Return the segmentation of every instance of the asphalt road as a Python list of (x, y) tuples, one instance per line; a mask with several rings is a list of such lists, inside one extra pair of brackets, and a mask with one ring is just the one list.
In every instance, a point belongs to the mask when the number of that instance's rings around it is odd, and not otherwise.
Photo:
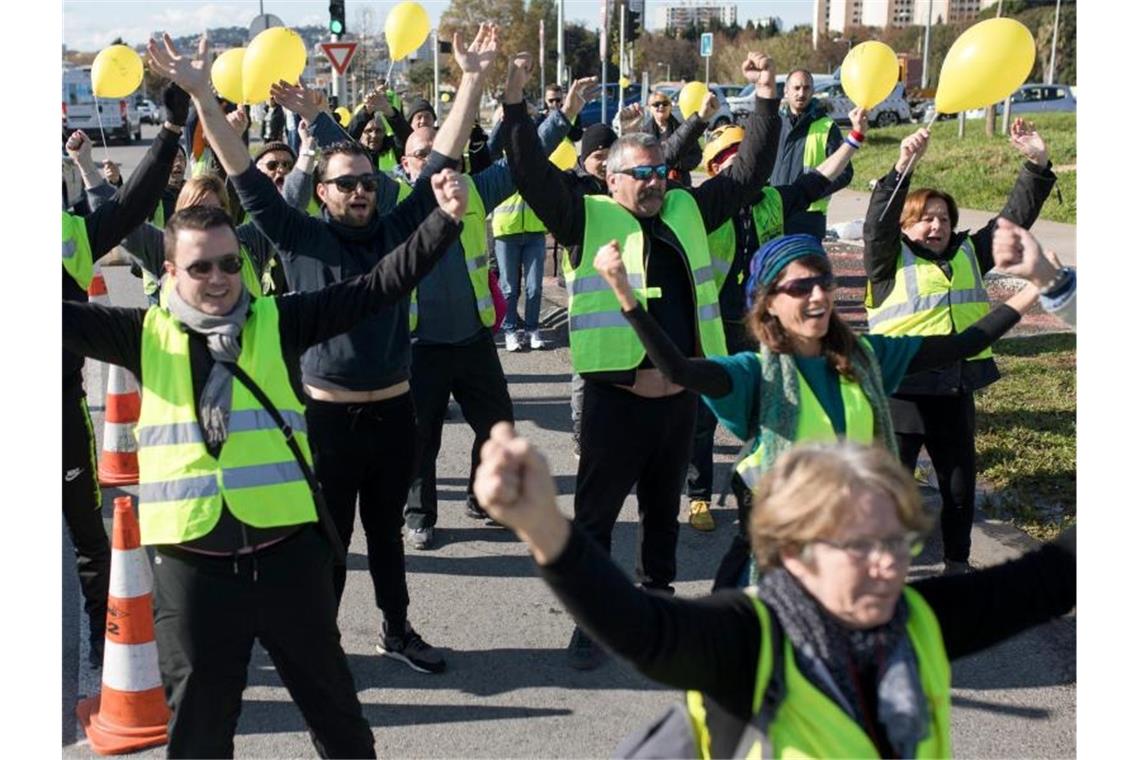
[[(473, 521), (463, 514), (463, 493), (472, 434), (457, 413), (446, 425), (439, 467), (441, 511), (435, 551), (407, 553), (411, 621), (429, 642), (447, 649), (448, 671), (440, 675), (422, 675), (374, 653), (379, 620), (366, 567), (363, 533), (358, 523), (350, 550), (348, 583), (339, 618), (345, 647), (380, 756), (419, 757), (608, 757), (623, 736), (659, 715), (680, 694), (650, 682), (616, 660), (596, 671), (582, 674), (564, 666), (563, 654), (573, 623), (535, 573), (525, 548), (507, 531)], [(1075, 618), (1071, 617), (1023, 634), (999, 647), (954, 663), (953, 734), (956, 754), (965, 757), (1070, 757), (1075, 755)], [(500, 355), (509, 381), (521, 433), (535, 441), (548, 456), (555, 476), (562, 510), (570, 514), (576, 467), (571, 453), (568, 402), (570, 371), (564, 331), (554, 331), (559, 349)], [(238, 757), (314, 756), (302, 719), (264, 652), (255, 647), (236, 743)], [(97, 676), (87, 669), (80, 596), (66, 534), (63, 541), (62, 720), (63, 756), (71, 758), (93, 756), (73, 718), (75, 699), (98, 688)], [(714, 507), (717, 531), (703, 535), (683, 524), (678, 549), (679, 595), (704, 594), (735, 528), (731, 498), (726, 506)], [(1032, 540), (1004, 524), (979, 522), (974, 531), (974, 561), (985, 566), (1032, 547)], [(628, 573), (632, 569), (636, 513), (632, 496), (626, 503), (615, 530), (614, 557)], [(141, 288), (124, 266), (105, 270), (113, 303), (142, 306)], [(717, 487), (724, 483), (738, 444), (721, 430), (716, 440)], [(88, 382), (98, 441), (101, 437), (102, 369), (89, 363)], [(936, 536), (912, 571), (917, 578), (937, 570), (940, 547)], [(114, 489), (105, 492), (104, 515), (109, 516)], [(162, 757), (161, 747), (142, 754)]]

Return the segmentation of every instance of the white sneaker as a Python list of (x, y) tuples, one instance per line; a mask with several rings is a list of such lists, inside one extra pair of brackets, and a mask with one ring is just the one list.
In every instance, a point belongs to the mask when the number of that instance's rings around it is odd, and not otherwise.
[(539, 350), (543, 349), (547, 346), (547, 342), (540, 337), (540, 333), (537, 329), (529, 332), (529, 345), (532, 350)]
[(520, 338), (521, 332), (511, 331), (505, 333), (505, 347), (508, 352), (516, 352), (522, 349)]

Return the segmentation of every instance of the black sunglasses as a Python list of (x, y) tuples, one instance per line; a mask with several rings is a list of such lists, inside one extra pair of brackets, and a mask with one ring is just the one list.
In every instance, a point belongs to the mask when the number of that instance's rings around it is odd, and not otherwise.
[(369, 173), (358, 175), (345, 175), (327, 180), (323, 180), (324, 184), (334, 184), (340, 192), (348, 193), (353, 192), (358, 185), (366, 192), (375, 192), (378, 188), (379, 182), (377, 173)]
[(650, 104), (652, 108), (659, 109), (671, 107), (671, 101), (658, 101)]
[(649, 180), (655, 175), (660, 179), (666, 179), (668, 175), (668, 166), (663, 163), (656, 165), (642, 165), (619, 170), (617, 173), (629, 175), (636, 180), (642, 181)]
[(272, 172), (276, 171), (279, 167), (284, 171), (288, 172), (294, 167), (294, 161), (285, 159), (287, 160), (272, 160), (266, 161), (264, 165), (268, 171)]
[(237, 254), (231, 254), (215, 259), (204, 259), (195, 261), (185, 267), (178, 267), (185, 271), (194, 279), (204, 279), (211, 274), (215, 265), (225, 274), (232, 275), (239, 273), (243, 265), (242, 257)]
[(827, 273), (816, 276), (803, 278), (792, 279), (771, 288), (771, 293), (784, 293), (794, 297), (804, 297), (809, 296), (817, 285), (829, 292), (835, 289), (837, 285), (833, 273)]

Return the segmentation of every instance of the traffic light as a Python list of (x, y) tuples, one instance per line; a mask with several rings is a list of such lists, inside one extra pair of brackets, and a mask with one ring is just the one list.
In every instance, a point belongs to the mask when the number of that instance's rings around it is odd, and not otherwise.
[(627, 42), (633, 42), (639, 37), (640, 29), (640, 22), (641, 12), (632, 10), (627, 4), (626, 9), (626, 38)]
[(332, 35), (343, 35), (346, 29), (345, 18), (345, 5), (344, 0), (330, 0), (329, 5), (329, 12), (330, 16), (329, 25), (329, 30)]

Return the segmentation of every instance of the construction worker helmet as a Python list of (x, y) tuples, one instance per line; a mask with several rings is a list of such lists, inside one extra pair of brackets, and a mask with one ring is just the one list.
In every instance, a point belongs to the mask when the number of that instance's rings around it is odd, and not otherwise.
[(738, 144), (743, 140), (744, 134), (743, 128), (737, 125), (728, 125), (711, 133), (710, 138), (706, 143), (702, 157), (702, 163), (706, 171), (711, 172), (710, 165), (718, 155), (727, 149)]

